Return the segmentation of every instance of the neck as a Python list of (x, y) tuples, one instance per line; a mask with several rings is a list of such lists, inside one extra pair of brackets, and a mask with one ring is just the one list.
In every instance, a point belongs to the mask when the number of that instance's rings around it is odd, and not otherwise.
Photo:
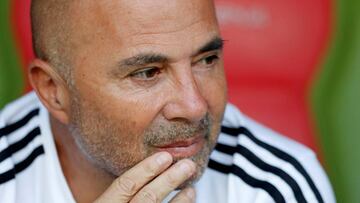
[(57, 152), (64, 175), (72, 193), (77, 203), (92, 202), (106, 190), (114, 179), (115, 177), (94, 165), (88, 160), (86, 158), (81, 151), (77, 146), (73, 137), (69, 131), (67, 126), (62, 124), (54, 118), (50, 116), (50, 121), (52, 133), (53, 133)]

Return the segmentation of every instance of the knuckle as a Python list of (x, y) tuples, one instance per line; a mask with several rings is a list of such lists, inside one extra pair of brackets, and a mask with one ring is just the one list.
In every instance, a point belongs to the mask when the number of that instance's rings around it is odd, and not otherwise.
[(126, 177), (121, 177), (116, 180), (116, 185), (121, 192), (122, 190), (125, 194), (130, 196), (136, 193), (135, 187), (136, 189), (136, 184), (130, 178)]
[(151, 162), (149, 162), (145, 164), (144, 167), (145, 171), (147, 171), (151, 177), (152, 176), (153, 176), (157, 174), (158, 172), (158, 167), (153, 163)]
[(141, 191), (139, 195), (140, 195), (140, 199), (143, 200), (140, 202), (156, 203), (160, 202), (158, 198), (157, 199), (157, 195), (150, 189), (144, 188), (143, 191)]

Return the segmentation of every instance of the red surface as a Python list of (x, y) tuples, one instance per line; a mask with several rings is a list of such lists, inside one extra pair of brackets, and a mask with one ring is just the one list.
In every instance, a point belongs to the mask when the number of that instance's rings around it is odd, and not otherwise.
[(229, 39), (225, 47), (225, 64), (228, 80), (230, 101), (241, 107), (241, 110), (257, 120), (315, 149), (316, 145), (308, 102), (309, 86), (325, 49), (329, 37), (330, 27), (330, 0), (297, 0), (293, 1), (281, 0), (217, 0), (217, 10), (224, 40)]
[[(229, 40), (225, 46), (225, 63), (228, 80), (230, 101), (240, 107), (242, 111), (259, 121), (315, 149), (316, 145), (308, 102), (308, 92), (310, 83), (325, 49), (329, 37), (330, 27), (330, 0), (296, 0), (292, 1), (284, 0), (217, 0), (217, 10), (224, 39)], [(13, 0), (14, 26), (25, 70), (32, 57), (29, 12), (30, 0)]]
[(25, 85), (26, 83), (25, 90), (27, 93), (31, 88), (27, 79), (27, 68), (30, 62), (34, 57), (32, 49), (31, 31), (30, 20), (30, 4), (31, 0), (12, 0), (12, 11), (13, 9), (12, 16), (14, 33), (17, 40), (17, 44), (20, 55), (25, 77)]

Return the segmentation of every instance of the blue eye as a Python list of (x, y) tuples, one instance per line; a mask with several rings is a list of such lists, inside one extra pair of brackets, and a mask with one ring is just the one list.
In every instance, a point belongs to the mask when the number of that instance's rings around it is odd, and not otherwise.
[(140, 70), (130, 74), (131, 77), (133, 77), (137, 79), (148, 80), (152, 79), (158, 75), (161, 71), (159, 68), (154, 67), (152, 68), (148, 68)]

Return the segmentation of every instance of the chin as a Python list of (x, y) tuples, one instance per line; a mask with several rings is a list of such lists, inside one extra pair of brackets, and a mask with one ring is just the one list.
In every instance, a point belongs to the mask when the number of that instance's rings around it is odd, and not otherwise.
[[(212, 142), (208, 141), (201, 151), (196, 155), (188, 158), (192, 160), (192, 161), (196, 163), (196, 172), (186, 181), (177, 188), (178, 189), (185, 189), (183, 188), (194, 186), (195, 183), (199, 181), (206, 169), (210, 158), (210, 155), (214, 147), (214, 142)], [(179, 160), (175, 160), (175, 162), (177, 161)]]

